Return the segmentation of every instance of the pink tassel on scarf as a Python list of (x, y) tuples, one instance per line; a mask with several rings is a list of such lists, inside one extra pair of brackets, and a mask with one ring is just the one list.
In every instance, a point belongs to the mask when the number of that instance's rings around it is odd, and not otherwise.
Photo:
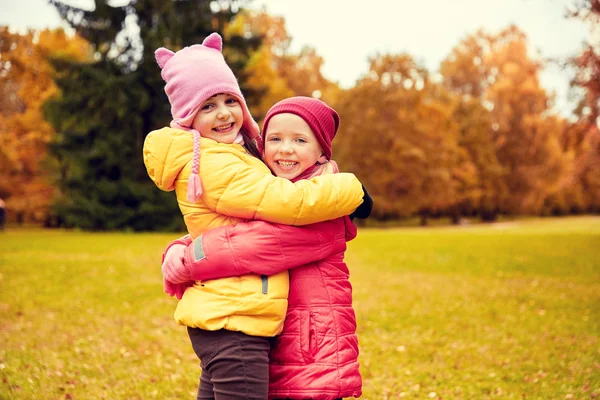
[(201, 196), (202, 192), (202, 188), (200, 178), (198, 174), (191, 173), (188, 179), (187, 196), (187, 201), (195, 203), (197, 199)]
[(195, 203), (202, 194), (202, 187), (199, 172), (200, 144), (200, 133), (196, 130), (192, 129), (193, 136), (194, 140), (193, 148), (192, 171), (188, 178), (187, 195), (186, 194), (187, 201)]

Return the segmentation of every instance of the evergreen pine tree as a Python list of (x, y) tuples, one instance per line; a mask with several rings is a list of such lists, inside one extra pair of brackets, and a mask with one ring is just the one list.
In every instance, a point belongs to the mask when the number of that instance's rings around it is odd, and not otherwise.
[[(61, 201), (54, 206), (64, 225), (90, 230), (131, 229), (136, 230), (175, 230), (183, 228), (183, 221), (173, 194), (160, 191), (148, 177), (142, 159), (142, 147), (146, 134), (155, 129), (168, 125), (171, 118), (169, 104), (164, 91), (164, 83), (154, 57), (154, 49), (163, 46), (175, 51), (185, 46), (199, 43), (213, 31), (222, 32), (245, 2), (232, 0), (132, 0), (129, 5), (114, 7), (106, 0), (95, 0), (95, 9), (91, 11), (66, 4), (59, 0), (49, 0), (76, 32), (90, 42), (94, 51), (94, 63), (81, 63), (53, 60), (58, 74), (56, 78), (61, 95), (49, 101), (45, 106), (46, 116), (57, 132), (56, 139), (50, 144), (50, 153), (57, 166), (57, 182), (62, 194)], [(237, 73), (243, 69), (249, 51), (260, 44), (260, 38), (248, 38), (239, 36), (230, 38), (226, 41), (227, 57), (235, 58), (231, 68)], [(245, 93), (251, 103), (254, 94)], [(239, 80), (243, 90), (244, 76)]]

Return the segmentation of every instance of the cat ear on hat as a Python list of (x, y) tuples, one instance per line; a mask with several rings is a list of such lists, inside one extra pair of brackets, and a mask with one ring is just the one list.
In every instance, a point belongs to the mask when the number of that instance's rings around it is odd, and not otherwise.
[(155, 57), (158, 64), (161, 69), (163, 68), (167, 61), (171, 59), (175, 53), (174, 52), (163, 47), (161, 47), (155, 51)]
[(220, 35), (215, 32), (206, 37), (202, 44), (206, 47), (212, 48), (217, 50), (222, 53), (222, 39)]

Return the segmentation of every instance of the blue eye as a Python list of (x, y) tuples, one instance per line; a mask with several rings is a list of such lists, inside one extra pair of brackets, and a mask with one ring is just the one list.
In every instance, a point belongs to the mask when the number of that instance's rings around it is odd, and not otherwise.
[(301, 138), (297, 139), (298, 142), (303, 143), (307, 143), (307, 141), (305, 140), (306, 139)]
[(269, 141), (279, 141), (279, 138), (275, 137), (271, 137), (270, 139), (269, 137)]

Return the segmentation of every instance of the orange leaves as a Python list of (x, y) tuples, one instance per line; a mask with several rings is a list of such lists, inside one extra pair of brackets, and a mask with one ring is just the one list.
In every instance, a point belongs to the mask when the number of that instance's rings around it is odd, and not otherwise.
[(328, 81), (320, 72), (324, 61), (313, 48), (305, 47), (297, 54), (292, 54), (289, 50), (291, 39), (286, 30), (283, 18), (269, 15), (264, 12), (254, 12), (246, 11), (237, 15), (236, 19), (228, 28), (228, 32), (239, 34), (250, 33), (254, 36), (260, 36), (264, 39), (259, 49), (250, 55), (250, 60), (245, 69), (245, 74), (250, 76), (247, 89), (262, 93), (260, 104), (253, 106), (251, 110), (257, 119), (261, 119), (275, 102), (294, 95), (310, 96), (317, 95), (325, 100), (335, 94), (336, 85)]
[(406, 54), (388, 55), (373, 57), (370, 70), (357, 86), (347, 91), (335, 105), (343, 120), (335, 147), (334, 156), (343, 168), (355, 172), (365, 182), (377, 205), (374, 213), (381, 218), (394, 218), (408, 216), (421, 211), (436, 212), (449, 208), (460, 196), (459, 174), (462, 180), (470, 180), (464, 175), (474, 169), (464, 165), (458, 142), (459, 136), (458, 125), (451, 120), (454, 106), (449, 97), (430, 81), (427, 71)]
[[(527, 47), (527, 37), (517, 27), (511, 26), (495, 35), (490, 35), (480, 32), (465, 38), (442, 64), (442, 70), (447, 88), (458, 94), (467, 94), (484, 105), (489, 115), (487, 126), (480, 126), (481, 139), (493, 147), (484, 150), (478, 144), (477, 151), (493, 152), (496, 165), (493, 169), (487, 164), (478, 164), (478, 170), (493, 174), (486, 179), (494, 178), (502, 184), (494, 189), (486, 199), (495, 198), (489, 205), (509, 213), (541, 212), (545, 200), (557, 190), (556, 183), (564, 172), (564, 155), (557, 143), (564, 125), (559, 117), (549, 117), (551, 99), (540, 84), (539, 76), (542, 66), (540, 61), (530, 58)], [(465, 67), (474, 73), (468, 76), (462, 71)]]
[(58, 92), (53, 80), (53, 71), (47, 57), (73, 57), (82, 60), (87, 53), (87, 43), (80, 38), (67, 36), (62, 30), (45, 30), (40, 32), (30, 31), (23, 35), (12, 33), (5, 27), (0, 27), (0, 92), (4, 94), (3, 106), (0, 115), (1, 144), (0, 151), (0, 195), (6, 198), (9, 215), (21, 214), (21, 217), (38, 220), (45, 218), (54, 191), (49, 184), (49, 175), (47, 169), (41, 166), (46, 154), (46, 146), (54, 134), (50, 125), (45, 121), (42, 110), (43, 104)]
[(287, 97), (295, 95), (288, 86), (286, 81), (281, 77), (273, 67), (273, 55), (264, 46), (253, 54), (249, 62), (246, 67), (246, 71), (250, 75), (246, 83), (252, 88), (257, 89), (263, 88), (264, 94), (261, 98), (259, 104), (251, 109), (252, 114), (258, 117), (264, 116), (270, 107), (278, 101)]

